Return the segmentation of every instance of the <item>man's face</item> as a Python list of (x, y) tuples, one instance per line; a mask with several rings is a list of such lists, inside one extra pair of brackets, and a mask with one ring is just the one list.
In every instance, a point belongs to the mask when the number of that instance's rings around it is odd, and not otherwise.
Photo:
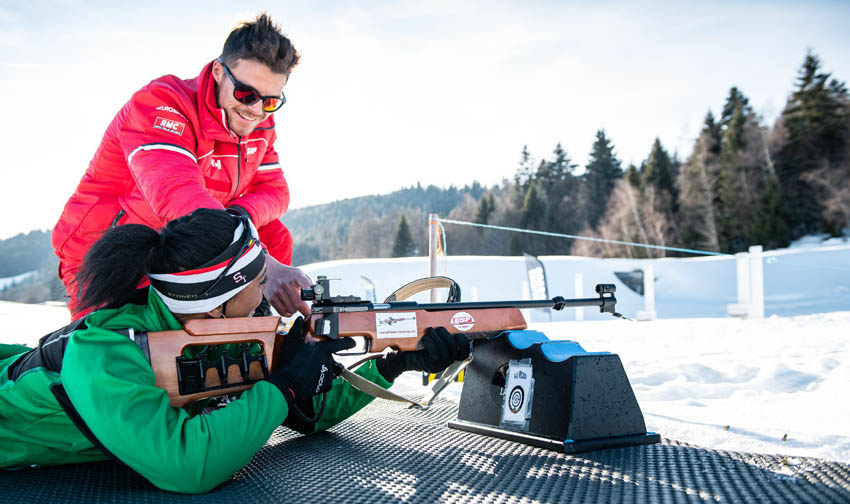
[[(251, 105), (245, 105), (234, 98), (234, 84), (226, 74), (223, 65), (216, 60), (213, 64), (213, 76), (217, 84), (217, 105), (225, 111), (228, 125), (233, 132), (240, 136), (248, 136), (258, 125), (271, 114), (262, 109), (262, 99)], [(274, 72), (264, 64), (254, 60), (239, 59), (232, 65), (228, 65), (230, 72), (237, 81), (252, 87), (263, 96), (280, 96), (287, 81), (287, 76)]]

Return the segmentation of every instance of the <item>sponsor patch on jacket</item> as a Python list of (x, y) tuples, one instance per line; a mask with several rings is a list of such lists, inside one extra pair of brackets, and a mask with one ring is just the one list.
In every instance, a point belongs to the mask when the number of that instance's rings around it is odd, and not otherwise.
[(156, 110), (168, 112), (178, 115), (185, 118), (185, 116), (180, 112), (172, 107), (163, 105), (157, 107)]
[(154, 122), (153, 127), (159, 129), (173, 133), (181, 136), (185, 128), (185, 124), (181, 122), (172, 119), (168, 119), (158, 116)]

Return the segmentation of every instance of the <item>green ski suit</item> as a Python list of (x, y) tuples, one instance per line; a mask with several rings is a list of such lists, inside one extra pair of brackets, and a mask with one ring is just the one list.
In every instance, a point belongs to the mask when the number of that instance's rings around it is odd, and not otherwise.
[[(84, 318), (84, 325), (68, 334), (64, 351), (51, 359), (51, 351), (60, 348), (66, 335), (39, 351), (39, 359), (21, 359), (27, 347), (0, 344), (0, 468), (33, 467), (103, 460), (109, 457), (91, 442), (72, 422), (49, 388), (60, 383), (78, 414), (100, 443), (115, 456), (159, 488), (184, 493), (199, 493), (208, 491), (225, 481), (247, 464), (275, 430), (287, 419), (289, 408), (281, 392), (269, 382), (261, 381), (225, 407), (200, 415), (192, 415), (186, 410), (171, 406), (165, 390), (156, 387), (153, 370), (140, 348), (129, 338), (116, 331), (129, 328), (149, 332), (180, 329), (180, 324), (151, 289), (147, 305), (129, 304), (117, 309), (103, 309)], [(324, 414), (313, 430), (320, 431), (336, 424), (355, 413), (373, 399), (337, 377), (328, 395)], [(387, 389), (391, 384), (380, 375), (372, 360), (355, 372)], [(316, 410), (320, 396), (313, 399)]]

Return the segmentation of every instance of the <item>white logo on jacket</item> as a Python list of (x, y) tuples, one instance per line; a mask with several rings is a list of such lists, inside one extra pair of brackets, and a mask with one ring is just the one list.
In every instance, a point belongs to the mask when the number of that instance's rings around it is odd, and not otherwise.
[(158, 110), (172, 113), (180, 116), (185, 118), (185, 116), (177, 110), (172, 107), (163, 105), (156, 108), (156, 110)]

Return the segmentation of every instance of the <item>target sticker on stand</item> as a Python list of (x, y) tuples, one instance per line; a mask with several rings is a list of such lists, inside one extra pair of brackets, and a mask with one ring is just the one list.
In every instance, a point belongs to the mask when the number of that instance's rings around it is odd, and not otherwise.
[(520, 361), (510, 361), (507, 369), (505, 386), (502, 393), (503, 399), (500, 426), (516, 430), (528, 431), (529, 422), (531, 415), (531, 407), (534, 382), (532, 374), (533, 367), (530, 359), (524, 359)]
[(525, 402), (525, 392), (521, 386), (515, 386), (509, 395), (508, 400), (508, 406), (511, 412), (515, 414), (520, 412), (521, 409)]

